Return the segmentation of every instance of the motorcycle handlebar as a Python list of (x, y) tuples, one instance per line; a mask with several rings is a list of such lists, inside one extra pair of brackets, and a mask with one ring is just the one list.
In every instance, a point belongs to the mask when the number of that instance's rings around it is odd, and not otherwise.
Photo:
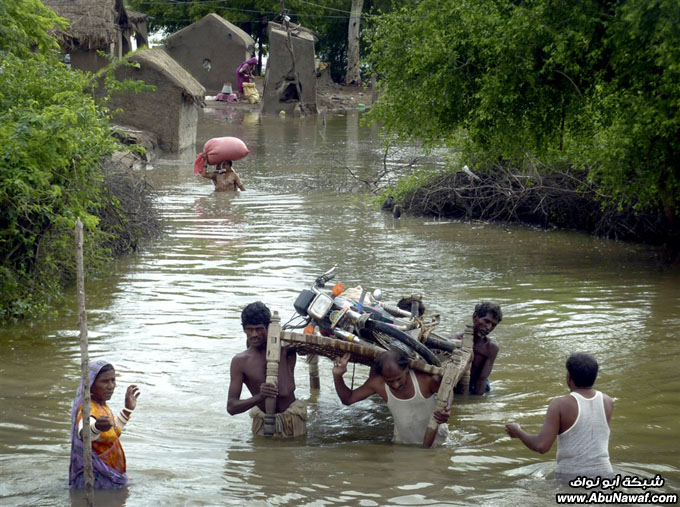
[(320, 287), (323, 288), (327, 282), (333, 279), (336, 275), (335, 271), (338, 265), (334, 265), (331, 269), (324, 273), (316, 279), (314, 284), (314, 288)]

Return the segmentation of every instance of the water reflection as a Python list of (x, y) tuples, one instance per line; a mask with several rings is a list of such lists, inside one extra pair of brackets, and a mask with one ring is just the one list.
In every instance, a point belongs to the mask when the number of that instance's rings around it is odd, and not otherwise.
[[(301, 504), (543, 505), (554, 501), (554, 450), (541, 457), (504, 436), (504, 423), (517, 420), (529, 431), (539, 430), (549, 399), (566, 393), (564, 359), (577, 348), (595, 353), (602, 367), (597, 387), (616, 398), (610, 452), (616, 470), (626, 474), (665, 475), (668, 490), (677, 490), (680, 480), (677, 464), (680, 377), (674, 360), (680, 350), (680, 271), (659, 265), (655, 250), (571, 233), (403, 216), (399, 221), (374, 209), (367, 198), (334, 193), (349, 181), (345, 165), (366, 172), (382, 164), (382, 149), (373, 129), (358, 125), (356, 114), (303, 118), (262, 117), (241, 111), (228, 118), (206, 113), (201, 122), (197, 150), (154, 161), (143, 173), (160, 192), (159, 203), (166, 227), (164, 236), (144, 252), (117, 263), (111, 276), (89, 280), (86, 287), (92, 356), (108, 358), (116, 367), (121, 387), (135, 381), (142, 391), (138, 409), (122, 437), (132, 483), (127, 491), (102, 501), (128, 505)], [(376, 399), (343, 408), (333, 390), (330, 362), (320, 360), (322, 392), (310, 398), (307, 366), (300, 360), (296, 377), (298, 397), (309, 400), (309, 433), (304, 441), (280, 442), (253, 438), (247, 414), (231, 417), (225, 411), (230, 358), (246, 346), (239, 319), (240, 308), (260, 298), (287, 319), (297, 293), (336, 262), (342, 283), (382, 289), (387, 300), (422, 292), (429, 313), (440, 313), (445, 332), (462, 331), (477, 301), (488, 298), (502, 304), (505, 318), (494, 333), (502, 348), (492, 375), (493, 390), (485, 400), (456, 399), (450, 420), (451, 438), (443, 448), (429, 452), (390, 445), (392, 422), (384, 403)], [(2, 505), (66, 505), (72, 502), (67, 488), (69, 411), (79, 376), (76, 315), (68, 309), (60, 317), (10, 326), (0, 331), (0, 477)], [(238, 195), (214, 192), (210, 182), (192, 174), (193, 157), (209, 137), (236, 135), (245, 139), (252, 153), (236, 165), (248, 190)], [(116, 409), (122, 405), (124, 389), (119, 387), (110, 404)], [(356, 367), (355, 385), (366, 378), (366, 368)]]
[[(94, 504), (98, 507), (124, 507), (130, 495), (130, 491), (128, 487), (117, 490), (96, 490), (94, 494)], [(86, 507), (89, 505), (86, 498), (83, 490), (69, 490), (70, 501), (71, 507)]]

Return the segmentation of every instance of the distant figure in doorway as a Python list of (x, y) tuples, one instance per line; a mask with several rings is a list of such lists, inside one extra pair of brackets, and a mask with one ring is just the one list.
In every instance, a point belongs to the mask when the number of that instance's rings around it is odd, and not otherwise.
[(246, 189), (237, 173), (233, 169), (231, 161), (224, 161), (217, 165), (215, 171), (209, 172), (205, 170), (200, 174), (205, 178), (210, 179), (213, 183), (216, 191), (239, 191), (237, 190), (245, 191)]
[(518, 423), (506, 424), (506, 431), (511, 438), (518, 438), (530, 449), (542, 454), (549, 451), (557, 437), (558, 443), (555, 478), (558, 482), (566, 483), (578, 477), (585, 476), (590, 478), (601, 477), (613, 477), (613, 471), (609, 458), (608, 447), (610, 432), (610, 422), (614, 404), (611, 397), (593, 388), (598, 372), (598, 363), (592, 355), (583, 353), (574, 353), (566, 361), (566, 381), (570, 394), (556, 398), (550, 402), (542, 429), (538, 434), (527, 434)]
[(258, 61), (256, 57), (252, 57), (242, 63), (238, 68), (236, 72), (237, 81), (238, 85), (238, 91), (241, 96), (244, 94), (243, 83), (246, 82), (252, 82), (252, 74), (256, 67)]

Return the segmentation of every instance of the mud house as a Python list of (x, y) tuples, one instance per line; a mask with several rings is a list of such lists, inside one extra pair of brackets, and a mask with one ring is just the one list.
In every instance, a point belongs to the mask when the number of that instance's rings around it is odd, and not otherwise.
[(262, 114), (277, 114), (282, 110), (288, 114), (293, 113), (298, 105), (307, 113), (317, 113), (316, 96), (315, 45), (316, 37), (312, 32), (300, 26), (291, 27), (291, 38), (294, 61), (287, 43), (288, 34), (285, 27), (279, 24), (270, 22), (268, 26), (269, 47), (270, 51), (266, 70), (262, 103)]
[(207, 15), (198, 21), (169, 36), (166, 41), (166, 49), (170, 55), (206, 88), (207, 93), (215, 94), (220, 92), (224, 83), (230, 82), (235, 86), (236, 78), (236, 70), (241, 63), (253, 55), (255, 42), (247, 33), (215, 13)]
[(126, 59), (134, 65), (118, 65), (115, 71), (116, 78), (120, 80), (130, 79), (139, 80), (156, 87), (156, 91), (139, 93), (127, 92), (118, 92), (112, 95), (109, 106), (112, 110), (123, 109), (114, 116), (113, 122), (151, 132), (157, 135), (161, 149), (172, 152), (178, 152), (188, 148), (193, 148), (196, 140), (196, 131), (198, 119), (198, 109), (204, 106), (205, 88), (161, 48), (147, 49), (135, 52)]
[[(147, 21), (148, 17), (146, 14), (131, 10), (132, 9), (126, 9), (127, 17), (127, 23), (123, 28), (122, 53), (125, 54), (131, 50), (143, 47), (144, 46), (149, 46)], [(133, 37), (135, 41), (134, 46), (132, 41)]]
[(54, 34), (73, 68), (92, 71), (98, 70), (110, 62), (104, 57), (99, 55), (98, 51), (117, 57), (121, 57), (132, 49), (132, 38), (136, 39), (137, 47), (148, 45), (148, 39), (146, 22), (148, 17), (144, 14), (126, 10), (122, 0), (43, 0), (45, 5), (69, 21), (70, 25), (65, 31), (58, 30)]

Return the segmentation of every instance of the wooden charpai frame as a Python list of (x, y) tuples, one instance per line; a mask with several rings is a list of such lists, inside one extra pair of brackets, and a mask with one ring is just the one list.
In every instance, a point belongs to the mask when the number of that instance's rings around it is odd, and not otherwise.
[[(306, 334), (289, 331), (282, 331), (278, 312), (274, 312), (268, 331), (267, 354), (267, 382), (276, 381), (276, 374), (281, 347), (293, 347), (302, 355), (319, 355), (334, 359), (348, 353), (352, 356), (349, 361), (366, 365), (370, 367), (378, 356), (386, 350), (381, 348), (359, 344), (325, 336)], [(428, 364), (424, 361), (410, 359), (410, 368), (430, 374), (440, 376), (442, 380), (439, 388), (435, 410), (442, 410), (452, 402), (454, 387), (460, 383), (464, 394), (469, 391), (470, 371), (473, 355), (473, 333), (472, 324), (467, 324), (460, 347), (447, 357), (440, 367)], [(431, 415), (423, 445), (430, 448), (436, 435), (437, 423)]]

